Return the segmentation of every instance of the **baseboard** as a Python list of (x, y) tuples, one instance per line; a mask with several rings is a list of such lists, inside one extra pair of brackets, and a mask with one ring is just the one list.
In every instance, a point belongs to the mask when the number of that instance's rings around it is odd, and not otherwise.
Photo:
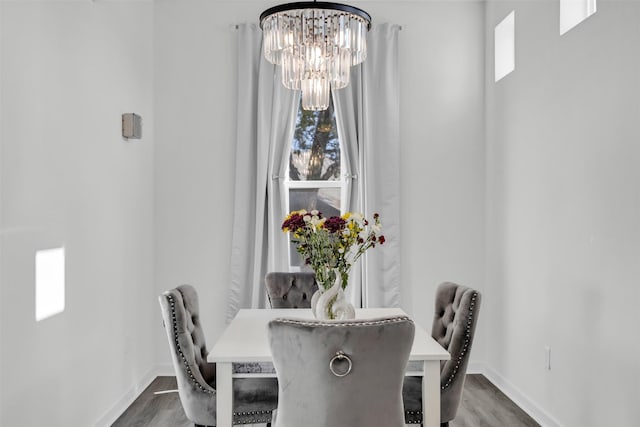
[(123, 395), (120, 399), (118, 399), (106, 413), (102, 415), (94, 425), (97, 427), (110, 427), (125, 410), (131, 405), (144, 389), (148, 387), (155, 378), (159, 376), (168, 376), (175, 375), (172, 365), (168, 364), (169, 365), (156, 365), (152, 367), (143, 375), (141, 379), (135, 382)]
[(171, 364), (159, 364), (155, 366), (156, 372), (156, 376), (174, 376), (176, 375), (174, 366)]
[(543, 427), (564, 427), (564, 426), (523, 393), (509, 381), (496, 371), (484, 364), (481, 372), (484, 376), (518, 406)]
[(470, 361), (466, 372), (468, 374), (484, 374), (486, 370), (486, 365), (484, 362)]
[[(470, 362), (467, 369), (467, 373), (472, 374), (482, 374), (502, 392), (524, 411), (543, 427), (564, 427), (564, 426), (529, 398), (509, 381), (496, 371), (483, 362)], [(146, 387), (158, 376), (171, 376), (175, 375), (174, 367), (170, 364), (164, 364), (154, 366), (121, 397), (95, 424), (96, 427), (110, 427), (115, 421), (133, 402)]]

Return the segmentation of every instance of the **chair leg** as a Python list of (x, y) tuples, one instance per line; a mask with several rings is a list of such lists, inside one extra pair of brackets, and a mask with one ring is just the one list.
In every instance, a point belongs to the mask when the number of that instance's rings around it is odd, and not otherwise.
[(444, 422), (446, 423), (441, 423), (441, 427), (449, 427), (449, 422)]

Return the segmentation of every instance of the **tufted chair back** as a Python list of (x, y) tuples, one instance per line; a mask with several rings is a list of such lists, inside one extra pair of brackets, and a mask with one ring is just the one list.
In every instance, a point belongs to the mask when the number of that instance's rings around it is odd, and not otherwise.
[(438, 341), (451, 354), (451, 360), (443, 361), (441, 367), (441, 404), (442, 410), (441, 419), (451, 420), (455, 418), (461, 397), (465, 376), (469, 361), (469, 357), (477, 322), (478, 313), (481, 297), (478, 291), (454, 283), (446, 282), (439, 286), (436, 293), (435, 310), (432, 328), (432, 337)]
[(311, 297), (318, 289), (315, 279), (314, 273), (306, 272), (293, 273), (283, 272), (271, 272), (266, 275), (265, 280), (270, 303), (272, 308), (311, 308)]
[(182, 285), (174, 289), (164, 292), (159, 298), (165, 328), (171, 349), (172, 358), (176, 374), (180, 399), (188, 419), (199, 425), (215, 425), (216, 406), (215, 391), (215, 364), (211, 364), (206, 361), (207, 351), (205, 339), (200, 322), (198, 297), (194, 288), (189, 285)]
[[(198, 297), (196, 290), (191, 285), (182, 285), (165, 292), (159, 297), (163, 321), (169, 344), (177, 381), (180, 400), (187, 418), (197, 425), (216, 426), (216, 415), (215, 364), (207, 362), (208, 352), (200, 320)], [(234, 424), (250, 424), (270, 421), (271, 411), (277, 406), (277, 382), (272, 378), (261, 378), (255, 379), (239, 378), (233, 381), (234, 393)]]
[[(451, 354), (451, 360), (441, 362), (441, 424), (446, 425), (455, 418), (462, 394), (469, 357), (477, 322), (481, 299), (480, 293), (476, 290), (449, 282), (439, 284), (436, 293), (435, 308), (432, 326), (432, 337)], [(406, 377), (404, 389), (406, 416), (408, 424), (422, 424), (421, 390), (420, 377)]]
[(402, 387), (405, 370), (414, 338), (414, 323), (405, 316), (386, 318), (327, 322), (312, 320), (288, 319), (276, 319), (270, 322), (268, 327), (270, 344), (279, 384), (278, 407), (273, 419), (273, 427), (327, 427), (331, 426), (368, 427), (373, 426), (404, 427), (402, 400)]

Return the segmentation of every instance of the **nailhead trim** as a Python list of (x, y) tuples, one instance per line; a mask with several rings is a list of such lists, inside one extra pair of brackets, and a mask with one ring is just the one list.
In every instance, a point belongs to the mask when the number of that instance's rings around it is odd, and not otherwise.
[(470, 305), (469, 310), (469, 315), (467, 321), (465, 339), (462, 350), (458, 356), (456, 360), (456, 364), (451, 374), (444, 385), (441, 386), (441, 390), (445, 390), (450, 386), (454, 379), (463, 360), (463, 359), (469, 348), (470, 342), (471, 328), (473, 320), (473, 313), (477, 294), (475, 291), (472, 296)]
[[(195, 378), (192, 372), (191, 367), (188, 362), (180, 345), (178, 338), (177, 321), (175, 309), (175, 302), (173, 296), (167, 294), (167, 298), (170, 304), (173, 330), (175, 343), (176, 343), (176, 349), (182, 360), (186, 371), (193, 383), (202, 391), (209, 394), (215, 394), (217, 391), (204, 388)], [(233, 425), (239, 425), (259, 423), (270, 423), (272, 419), (271, 416), (266, 417), (268, 418), (261, 418), (233, 419)], [(259, 415), (272, 415), (272, 410), (264, 410), (262, 411), (236, 412), (232, 413), (234, 417), (244, 416), (246, 417)]]
[[(441, 387), (442, 392), (449, 387), (453, 381), (457, 373), (464, 356), (467, 353), (470, 341), (471, 327), (473, 320), (473, 312), (477, 295), (475, 291), (472, 296), (469, 311), (469, 316), (467, 321), (465, 339), (462, 350), (457, 359), (455, 367), (452, 373), (445, 384)], [(405, 411), (405, 424), (422, 424), (423, 420), (423, 411)], [(406, 420), (407, 416), (419, 416), (414, 420)]]
[[(422, 424), (423, 415), (423, 411), (414, 411), (406, 410), (405, 413), (405, 424)], [(408, 419), (406, 418), (414, 418), (412, 419), (406, 420)]]
[(233, 423), (234, 425), (243, 424), (267, 423), (271, 423), (272, 419), (272, 410), (263, 410), (259, 411), (233, 412), (234, 419)]
[(276, 322), (306, 326), (330, 326), (334, 327), (341, 326), (370, 326), (411, 321), (407, 316), (399, 316), (397, 317), (367, 321), (337, 321), (333, 322), (311, 321), (283, 318), (277, 318), (273, 320)]
[(197, 381), (192, 372), (191, 366), (187, 360), (181, 347), (178, 338), (177, 321), (175, 309), (175, 302), (173, 296), (167, 294), (167, 298), (170, 304), (175, 344), (176, 344), (176, 349), (185, 367), (185, 369), (193, 384), (195, 385), (202, 391), (209, 394), (215, 394), (215, 390), (205, 388)]
[(251, 424), (266, 423), (270, 423), (272, 422), (272, 418), (266, 418), (264, 419), (254, 419), (239, 421), (234, 420), (233, 425), (242, 425)]

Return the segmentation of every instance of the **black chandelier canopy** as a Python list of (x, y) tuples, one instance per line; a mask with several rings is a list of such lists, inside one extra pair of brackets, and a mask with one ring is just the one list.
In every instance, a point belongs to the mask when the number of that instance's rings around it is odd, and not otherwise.
[(260, 27), (263, 28), (263, 20), (271, 15), (282, 12), (287, 12), (296, 10), (315, 9), (335, 11), (342, 12), (359, 16), (367, 22), (367, 29), (370, 29), (372, 20), (370, 15), (365, 11), (356, 7), (344, 4), (329, 2), (306, 1), (308, 2), (295, 2), (278, 5), (265, 10), (260, 16)]

